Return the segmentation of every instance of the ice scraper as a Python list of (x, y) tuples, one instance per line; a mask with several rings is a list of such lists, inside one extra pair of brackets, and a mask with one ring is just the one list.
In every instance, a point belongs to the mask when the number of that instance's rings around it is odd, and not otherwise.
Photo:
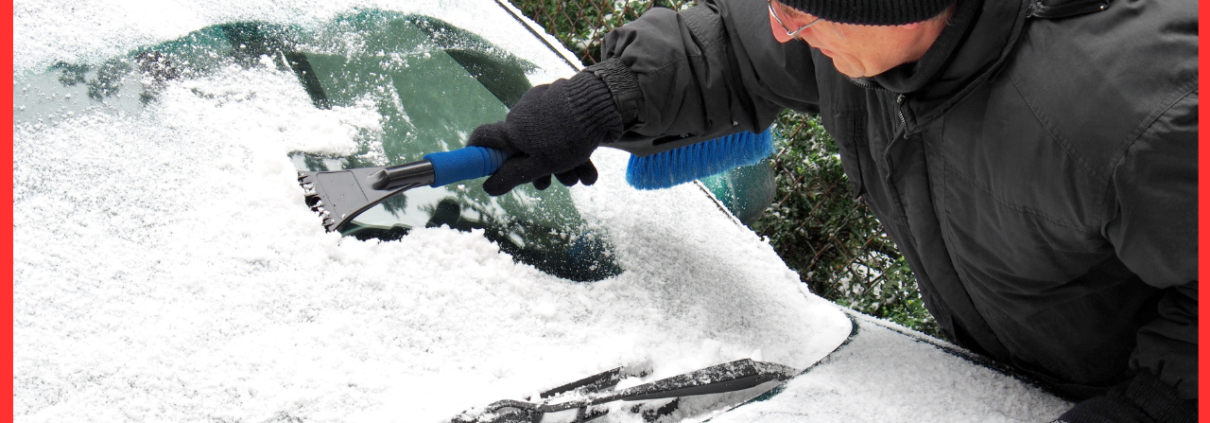
[(452, 183), (492, 175), (507, 157), (503, 151), (473, 146), (452, 151), (426, 154), (421, 161), (387, 167), (370, 167), (318, 172), (300, 171), (298, 177), (300, 185), (304, 188), (306, 203), (322, 217), (325, 228), (329, 231), (339, 231), (343, 226), (368, 209), (390, 197), (403, 191), (423, 185), (438, 187)]

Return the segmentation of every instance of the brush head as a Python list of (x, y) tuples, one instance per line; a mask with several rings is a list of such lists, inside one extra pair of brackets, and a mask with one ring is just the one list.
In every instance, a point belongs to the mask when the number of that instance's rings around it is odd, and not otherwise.
[(771, 127), (758, 134), (746, 131), (717, 138), (675, 149), (642, 157), (631, 156), (625, 179), (634, 188), (643, 190), (662, 189), (699, 179), (737, 167), (751, 165), (756, 163), (772, 154), (773, 150)]

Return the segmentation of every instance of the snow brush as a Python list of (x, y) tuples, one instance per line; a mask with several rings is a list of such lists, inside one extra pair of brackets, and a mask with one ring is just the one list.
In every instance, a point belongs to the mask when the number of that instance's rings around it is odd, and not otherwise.
[(710, 176), (733, 168), (755, 164), (773, 153), (772, 129), (770, 128), (758, 134), (746, 131), (688, 145), (673, 149), (644, 156), (632, 155), (628, 164), (626, 180), (632, 187), (642, 190), (662, 189)]
[[(472, 146), (452, 151), (426, 154), (421, 161), (387, 167), (369, 167), (320, 172), (302, 171), (298, 172), (298, 181), (305, 191), (306, 204), (323, 218), (323, 224), (329, 232), (338, 231), (357, 216), (395, 194), (423, 185), (438, 187), (457, 182), (488, 176), (496, 172), (507, 157), (503, 151)], [(735, 167), (755, 164), (772, 153), (772, 138), (770, 129), (759, 134), (743, 132), (642, 156), (624, 147), (620, 148), (632, 152), (626, 175), (627, 182), (634, 188), (646, 190), (666, 188), (712, 175)]]
[(306, 204), (323, 218), (323, 223), (328, 232), (339, 231), (343, 226), (368, 209), (390, 197), (403, 191), (423, 185), (438, 187), (452, 183), (491, 175), (496, 172), (507, 157), (503, 151), (473, 146), (451, 151), (426, 154), (421, 161), (387, 167), (370, 167), (318, 172), (300, 171), (297, 178), (305, 193)]

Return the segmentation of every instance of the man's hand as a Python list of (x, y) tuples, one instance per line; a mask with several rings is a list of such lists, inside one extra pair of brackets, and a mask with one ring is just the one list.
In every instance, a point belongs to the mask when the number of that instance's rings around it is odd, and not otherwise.
[(551, 84), (534, 87), (523, 95), (503, 121), (478, 126), (469, 138), (468, 145), (487, 147), (502, 150), (510, 156), (495, 174), (482, 184), (489, 195), (496, 196), (506, 193), (520, 184), (532, 182), (539, 191), (549, 186), (552, 173), (562, 183), (569, 186), (581, 182), (589, 186), (597, 180), (597, 170), (588, 158), (601, 143), (615, 141), (622, 133), (622, 121), (608, 88), (597, 76), (583, 71), (570, 79), (561, 79)]

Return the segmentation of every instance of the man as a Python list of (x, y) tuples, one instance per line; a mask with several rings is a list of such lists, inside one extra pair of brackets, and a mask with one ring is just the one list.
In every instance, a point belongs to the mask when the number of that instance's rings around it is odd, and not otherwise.
[(840, 147), (843, 165), (856, 194), (867, 201), (911, 265), (926, 304), (946, 334), (959, 344), (1004, 362), (1059, 394), (1080, 402), (1059, 419), (1068, 422), (1195, 422), (1197, 383), (1196, 179), (1197, 87), (1197, 13), (1194, 0), (831, 0), (708, 0), (681, 13), (657, 8), (607, 36), (602, 61), (571, 78), (531, 89), (502, 122), (480, 126), (469, 143), (504, 149), (514, 155), (483, 186), (495, 196), (528, 181), (543, 189), (554, 174), (563, 184), (593, 183), (598, 175), (588, 157), (599, 144), (647, 142), (653, 149), (676, 147), (742, 130), (761, 131), (785, 108), (817, 114)]

